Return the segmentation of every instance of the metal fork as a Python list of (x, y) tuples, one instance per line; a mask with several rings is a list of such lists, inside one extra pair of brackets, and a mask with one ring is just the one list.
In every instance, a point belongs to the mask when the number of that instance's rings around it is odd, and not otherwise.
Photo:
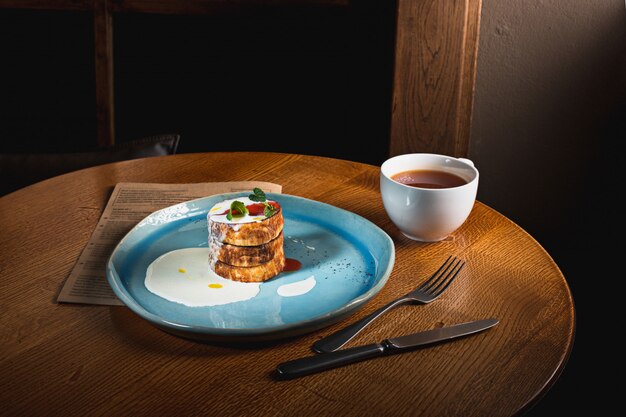
[(317, 341), (313, 346), (313, 350), (319, 353), (325, 353), (334, 351), (338, 349), (353, 338), (364, 328), (380, 316), (393, 308), (403, 304), (413, 302), (421, 304), (427, 304), (438, 298), (444, 291), (451, 284), (465, 264), (463, 260), (450, 256), (429, 279), (414, 290), (401, 297), (394, 300), (367, 316), (337, 332)]

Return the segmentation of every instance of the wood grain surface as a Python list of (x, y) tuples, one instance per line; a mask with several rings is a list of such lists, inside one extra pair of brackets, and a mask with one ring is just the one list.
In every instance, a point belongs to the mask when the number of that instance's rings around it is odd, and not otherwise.
[[(0, 335), (0, 416), (146, 415), (251, 416), (508, 416), (520, 414), (554, 383), (567, 361), (574, 340), (575, 314), (571, 293), (564, 277), (548, 253), (524, 230), (486, 205), (478, 201), (466, 223), (445, 242), (419, 243), (403, 237), (386, 216), (379, 192), (379, 167), (344, 160), (278, 153), (199, 153), (150, 158), (103, 165), (49, 179), (0, 198), (0, 310), (2, 315)], [(397, 259), (386, 286), (360, 310), (338, 323), (298, 338), (245, 345), (213, 344), (185, 340), (157, 329), (127, 308), (56, 303), (57, 294), (91, 234), (116, 182), (184, 183), (257, 179), (282, 184), (284, 193), (321, 201), (353, 212), (377, 224), (393, 238)], [(345, 347), (354, 346), (395, 336), (475, 319), (496, 317), (501, 323), (486, 332), (443, 345), (368, 361), (288, 381), (275, 380), (272, 373), (278, 363), (312, 354), (312, 343), (405, 293), (427, 278), (448, 255), (457, 255), (468, 262), (459, 277), (437, 301), (428, 305), (399, 307), (372, 324)]]
[(390, 156), (414, 152), (431, 152), (467, 158), (468, 153), (473, 102), (482, 0), (398, 0), (391, 128)]

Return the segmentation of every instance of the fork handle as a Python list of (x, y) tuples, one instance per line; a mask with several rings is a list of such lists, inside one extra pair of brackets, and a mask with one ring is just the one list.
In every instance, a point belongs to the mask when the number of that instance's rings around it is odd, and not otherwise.
[(328, 353), (337, 350), (357, 335), (363, 329), (377, 318), (389, 310), (412, 299), (408, 298), (402, 297), (397, 299), (396, 299), (354, 323), (326, 337), (319, 340), (313, 344), (313, 350), (319, 353)]

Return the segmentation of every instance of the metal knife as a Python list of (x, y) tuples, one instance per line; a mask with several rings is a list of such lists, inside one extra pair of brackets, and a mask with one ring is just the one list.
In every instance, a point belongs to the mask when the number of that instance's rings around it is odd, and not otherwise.
[(442, 327), (409, 335), (386, 339), (380, 343), (372, 344), (315, 355), (281, 363), (276, 369), (278, 379), (290, 379), (342, 366), (356, 362), (385, 355), (405, 352), (409, 350), (449, 341), (465, 336), (477, 333), (495, 326), (499, 321), (493, 318)]

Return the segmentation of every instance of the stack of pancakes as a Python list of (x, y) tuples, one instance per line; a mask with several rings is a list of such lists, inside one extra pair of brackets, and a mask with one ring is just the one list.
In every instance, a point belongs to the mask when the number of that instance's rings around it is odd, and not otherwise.
[(285, 264), (283, 229), (284, 221), (282, 211), (279, 204), (273, 201), (267, 201), (276, 209), (272, 215), (268, 217), (257, 209), (260, 203), (256, 203), (245, 197), (235, 199), (251, 208), (251, 213), (241, 217), (234, 217), (229, 220), (225, 215), (233, 200), (225, 200), (215, 205), (209, 212), (207, 217), (208, 225), (209, 266), (218, 275), (224, 278), (244, 282), (261, 282), (266, 281), (282, 272)]

